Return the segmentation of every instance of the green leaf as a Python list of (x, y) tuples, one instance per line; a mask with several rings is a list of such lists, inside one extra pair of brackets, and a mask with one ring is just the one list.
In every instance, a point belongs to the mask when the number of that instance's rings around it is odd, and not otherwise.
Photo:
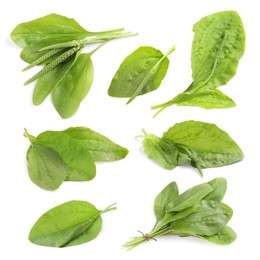
[(214, 235), (222, 229), (224, 228), (228, 220), (227, 220), (225, 216), (210, 208), (200, 208), (202, 209), (197, 211), (193, 213), (192, 213), (186, 217), (173, 222), (171, 224), (170, 230), (171, 230), (177, 233), (183, 233), (189, 235), (195, 235), (210, 236)]
[(174, 202), (177, 198), (179, 194), (178, 187), (176, 183), (177, 182), (172, 182), (166, 186), (156, 197), (154, 203), (154, 212), (158, 223), (164, 216), (167, 211), (167, 210), (169, 203), (174, 203)]
[(119, 68), (113, 78), (109, 87), (108, 92), (109, 95), (115, 97), (128, 97), (130, 98), (127, 103), (130, 103), (136, 96), (141, 95), (156, 90), (160, 86), (161, 82), (165, 76), (168, 69), (169, 64), (169, 60), (167, 57), (174, 49), (173, 47), (169, 52), (164, 55), (158, 50), (152, 47), (144, 46), (139, 48), (129, 55), (121, 64)]
[(218, 87), (224, 85), (235, 76), (239, 61), (243, 55), (245, 50), (245, 31), (240, 17), (236, 11), (225, 11), (212, 14), (208, 16), (204, 17), (193, 26), (194, 36), (192, 47), (191, 59), (192, 67), (192, 74), (193, 82), (185, 91), (168, 102), (152, 107), (152, 109), (160, 109), (155, 115), (173, 104), (185, 106), (197, 106), (208, 109), (217, 108), (227, 108), (235, 106), (234, 101), (221, 92), (215, 89)]
[(11, 37), (14, 42), (21, 47), (25, 47), (26, 45), (37, 44), (45, 44), (45, 46), (57, 43), (61, 43), (70, 41), (83, 39), (91, 34), (82, 27), (73, 19), (68, 18), (57, 14), (51, 14), (28, 22), (22, 23), (15, 27), (11, 34)]
[(211, 186), (209, 184), (205, 183), (194, 186), (183, 193), (178, 196), (178, 197), (173, 203), (169, 204), (168, 208), (168, 212), (176, 211), (180, 211), (193, 205), (198, 202), (213, 190)]
[(170, 139), (174, 141), (176, 145), (179, 144), (186, 146), (194, 151), (199, 162), (201, 167), (204, 168), (220, 166), (234, 163), (242, 160), (244, 156), (242, 151), (233, 139), (224, 131), (219, 128), (214, 124), (206, 123), (198, 121), (194, 121), (190, 120), (175, 124), (175, 125), (167, 130), (163, 135), (164, 138)]
[[(29, 240), (33, 243), (45, 246), (60, 247), (68, 245), (73, 242), (74, 239), (81, 243), (84, 243), (84, 238), (83, 240), (79, 239), (80, 235), (88, 230), (102, 211), (98, 210), (95, 206), (85, 201), (70, 201), (55, 207), (48, 211), (39, 218), (32, 228), (29, 235)], [(92, 235), (92, 239), (96, 238)]]
[(46, 131), (37, 136), (35, 142), (40, 145), (55, 150), (60, 156), (64, 162), (66, 166), (67, 173), (66, 180), (69, 181), (88, 181), (94, 178), (96, 173), (96, 168), (93, 160), (87, 149), (79, 142), (61, 131)]
[(55, 108), (62, 118), (68, 118), (74, 115), (78, 109), (83, 99), (85, 98), (89, 91), (93, 81), (93, 66), (89, 53), (80, 54), (70, 68), (67, 73), (61, 73), (64, 75), (62, 79), (56, 85), (52, 92), (52, 98)]
[(235, 241), (237, 236), (236, 234), (230, 227), (226, 226), (225, 227), (215, 234), (211, 236), (203, 236), (201, 237), (211, 242), (222, 245), (227, 245)]
[(87, 149), (91, 156), (94, 161), (105, 161), (110, 162), (118, 160), (120, 160), (126, 157), (128, 153), (127, 149), (115, 143), (106, 137), (94, 131), (89, 128), (83, 127), (72, 127), (65, 130), (64, 131), (65, 135), (66, 134), (72, 138), (77, 140)]
[(174, 169), (178, 164), (180, 159), (181, 164), (185, 163), (185, 159), (189, 159), (188, 158), (184, 158), (183, 153), (180, 157), (178, 150), (175, 145), (174, 141), (164, 138), (160, 138), (153, 134), (145, 134), (144, 138), (142, 143), (144, 151), (148, 157), (150, 159), (154, 161), (158, 164), (165, 169), (169, 170)]
[(224, 197), (225, 194), (227, 189), (227, 183), (226, 179), (222, 178), (219, 177), (214, 179), (207, 183), (214, 189), (202, 199), (207, 200), (213, 200), (221, 202)]
[(47, 73), (42, 76), (38, 79), (37, 83), (34, 89), (33, 96), (33, 104), (36, 105), (40, 105), (47, 97), (59, 84), (66, 76), (70, 70), (77, 59), (78, 55), (74, 55), (73, 57), (66, 62), (62, 63), (61, 63)]
[(58, 188), (64, 180), (67, 174), (65, 166), (63, 162), (58, 153), (53, 150), (54, 149), (42, 147), (36, 144), (34, 144), (29, 147), (27, 155), (28, 167), (28, 171), (30, 178), (35, 184), (44, 189), (50, 190), (54, 190)]

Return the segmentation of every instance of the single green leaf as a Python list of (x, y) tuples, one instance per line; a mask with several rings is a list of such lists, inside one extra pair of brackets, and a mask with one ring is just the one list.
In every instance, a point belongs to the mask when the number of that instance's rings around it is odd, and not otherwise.
[(121, 64), (119, 68), (113, 78), (109, 87), (108, 92), (109, 95), (115, 97), (128, 97), (130, 98), (127, 103), (130, 103), (136, 96), (141, 95), (156, 90), (160, 86), (161, 82), (165, 76), (168, 69), (169, 63), (169, 59), (166, 57), (175, 49), (173, 48), (168, 52), (164, 55), (158, 50), (152, 47), (144, 46), (139, 48), (129, 55)]
[(178, 220), (171, 223), (169, 230), (172, 230), (173, 232), (182, 233), (189, 235), (195, 235), (210, 236), (214, 235), (222, 229), (224, 228), (227, 222), (228, 221), (224, 215), (222, 215), (215, 210), (208, 208), (202, 208), (202, 209), (193, 213), (192, 213), (186, 217)]
[[(69, 201), (53, 208), (48, 211), (39, 218), (32, 228), (29, 235), (29, 240), (33, 243), (45, 246), (60, 247), (72, 244), (70, 245), (77, 245), (73, 243), (74, 238), (80, 244), (89, 241), (89, 240), (83, 241), (88, 238), (82, 234), (88, 230), (97, 218), (101, 213), (102, 211), (98, 210), (95, 206), (85, 201)], [(94, 239), (97, 234), (89, 237), (90, 239)], [(83, 235), (84, 239), (80, 239), (81, 234)]]
[(63, 160), (66, 166), (67, 173), (66, 180), (69, 181), (88, 181), (94, 178), (96, 173), (96, 168), (93, 160), (87, 149), (79, 142), (61, 131), (47, 131), (38, 135), (35, 142), (40, 145), (46, 147), (51, 148), (57, 152)]
[(83, 127), (72, 127), (65, 130), (64, 129), (64, 133), (77, 140), (87, 149), (91, 156), (94, 161), (106, 161), (110, 162), (118, 160), (120, 160), (126, 157), (128, 153), (127, 149), (115, 143), (106, 137), (94, 131), (89, 128)]
[(170, 203), (174, 203), (174, 202), (177, 198), (179, 194), (178, 187), (176, 183), (177, 182), (172, 182), (166, 186), (156, 197), (154, 203), (154, 212), (158, 223), (164, 216), (167, 211), (168, 205)]
[(214, 179), (207, 183), (214, 189), (202, 199), (207, 200), (212, 200), (219, 201), (219, 203), (223, 199), (227, 189), (227, 183), (226, 179), (222, 178), (219, 177)]
[(226, 226), (225, 227), (215, 234), (211, 236), (203, 236), (201, 237), (211, 242), (222, 245), (227, 245), (235, 241), (237, 236), (236, 234), (230, 227)]
[(28, 171), (30, 178), (35, 184), (44, 189), (50, 190), (54, 190), (58, 188), (64, 180), (67, 174), (65, 166), (61, 158), (57, 152), (50, 148), (46, 148), (36, 144), (34, 144), (29, 147), (27, 155), (28, 167)]
[(67, 61), (68, 62), (61, 63), (47, 73), (40, 77), (37, 81), (37, 83), (34, 89), (33, 96), (33, 104), (36, 105), (40, 105), (47, 97), (59, 84), (66, 76), (70, 70), (77, 59), (78, 55), (77, 54)]
[(26, 45), (37, 44), (45, 44), (45, 46), (57, 43), (61, 43), (70, 41), (83, 39), (88, 36), (93, 35), (82, 27), (73, 19), (68, 18), (57, 14), (51, 14), (28, 22), (22, 23), (15, 27), (11, 34), (11, 37), (14, 42), (21, 47), (25, 47)]
[(144, 138), (142, 143), (144, 151), (148, 157), (150, 159), (154, 161), (158, 164), (165, 169), (170, 170), (174, 168), (178, 165), (180, 159), (181, 164), (183, 164), (185, 159), (183, 153), (180, 157), (179, 154), (178, 150), (175, 145), (175, 144), (172, 140), (165, 138), (160, 138), (153, 134), (145, 134)]
[(169, 204), (168, 208), (168, 212), (175, 211), (180, 211), (193, 205), (198, 202), (213, 190), (211, 186), (209, 184), (205, 183), (194, 186), (183, 193), (178, 196), (178, 197), (173, 203)]
[(175, 124), (175, 125), (167, 130), (162, 137), (173, 140), (176, 144), (180, 144), (185, 146), (193, 150), (196, 154), (197, 159), (200, 163), (201, 168), (215, 167), (234, 163), (242, 160), (244, 156), (242, 151), (233, 139), (224, 131), (219, 128), (214, 124), (206, 123), (203, 122), (190, 120)]
[(52, 92), (52, 98), (55, 108), (62, 118), (68, 118), (75, 114), (79, 107), (81, 102), (85, 98), (89, 91), (93, 81), (93, 66), (89, 53), (80, 54), (68, 71), (55, 87)]
[(173, 104), (185, 106), (197, 106), (208, 109), (217, 108), (227, 108), (235, 106), (234, 101), (215, 88), (224, 85), (235, 76), (239, 61), (243, 55), (245, 50), (245, 31), (240, 17), (236, 11), (225, 11), (212, 14), (208, 16), (204, 17), (193, 26), (194, 36), (191, 55), (192, 73), (193, 82), (185, 91), (168, 102), (152, 107), (152, 109), (159, 109), (155, 115)]

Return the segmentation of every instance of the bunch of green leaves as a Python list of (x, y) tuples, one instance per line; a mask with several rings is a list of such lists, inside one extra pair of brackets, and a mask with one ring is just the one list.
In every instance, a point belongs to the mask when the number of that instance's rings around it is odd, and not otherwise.
[[(37, 81), (33, 94), (33, 105), (40, 105), (46, 98), (51, 93), (53, 103), (55, 108), (62, 118), (68, 118), (75, 114), (79, 107), (81, 102), (87, 96), (93, 81), (93, 67), (91, 55), (105, 43), (113, 39), (135, 35), (124, 31), (124, 28), (109, 31), (93, 32), (89, 32), (79, 25), (75, 20), (56, 14), (51, 14), (28, 22), (22, 23), (15, 27), (11, 34), (12, 40), (23, 49), (20, 57), (29, 64), (24, 70), (25, 71), (35, 66), (40, 65), (44, 66), (41, 70), (27, 81), (24, 83), (27, 85), (32, 82)], [(100, 45), (95, 49), (88, 53), (81, 53), (85, 46), (98, 42)]]
[(159, 109), (155, 115), (157, 114), (166, 108), (174, 104), (181, 106), (196, 106), (208, 109), (217, 108), (229, 108), (235, 106), (235, 102), (216, 88), (226, 84), (236, 73), (239, 61), (243, 55), (245, 50), (245, 33), (242, 21), (238, 13), (234, 11), (223, 11), (204, 17), (193, 26), (194, 37), (192, 46), (191, 61), (193, 82), (191, 84), (184, 92), (178, 95), (168, 102), (158, 105), (152, 107), (152, 109)]
[(111, 82), (110, 86), (108, 90), (108, 94), (113, 97), (122, 97), (124, 98), (129, 97), (127, 104), (133, 101), (138, 95), (142, 95), (155, 90), (159, 87), (162, 81), (165, 76), (168, 69), (169, 64), (169, 60), (167, 56), (171, 54), (175, 49), (175, 47), (171, 48), (165, 55), (159, 50), (149, 46), (144, 46), (139, 48), (129, 55), (125, 59), (121, 64), (119, 68), (115, 74)]
[(148, 157), (164, 168), (170, 170), (179, 165), (182, 165), (190, 161), (191, 166), (196, 167), (202, 176), (202, 168), (207, 168), (221, 166), (231, 164), (242, 160), (244, 156), (242, 151), (233, 139), (224, 131), (219, 128), (214, 124), (191, 120), (178, 123), (171, 127), (164, 133), (162, 137), (158, 137), (153, 134), (147, 134), (144, 130), (143, 142), (142, 142), (144, 150)]
[(156, 197), (154, 203), (154, 211), (156, 218), (156, 223), (152, 231), (139, 237), (135, 237), (130, 241), (123, 244), (126, 248), (131, 249), (146, 241), (153, 240), (157, 237), (168, 235), (169, 236), (180, 236), (182, 237), (191, 236), (204, 239), (217, 244), (224, 245), (232, 243), (236, 238), (236, 234), (227, 224), (231, 218), (233, 213), (232, 209), (227, 205), (221, 202), (225, 194), (227, 188), (227, 184), (225, 178), (215, 178), (212, 181), (195, 186), (180, 194), (176, 182), (173, 182), (166, 186)]
[(93, 205), (85, 201), (75, 201), (70, 201), (55, 207), (46, 212), (39, 218), (32, 228), (29, 234), (29, 240), (33, 243), (39, 245), (53, 247), (66, 247), (78, 245), (89, 242), (97, 237), (101, 230), (102, 226), (102, 221), (101, 214), (116, 209), (113, 204), (105, 209), (103, 210), (99, 210)]
[(25, 135), (29, 140), (31, 144), (27, 152), (28, 171), (30, 178), (35, 184), (44, 189), (51, 190), (55, 190), (61, 185), (63, 181), (88, 181), (94, 178), (96, 174), (96, 167), (95, 162), (110, 162), (123, 159), (129, 154), (127, 149), (116, 144), (106, 137), (88, 128), (82, 127), (72, 127), (62, 131), (46, 131), (35, 137), (31, 135), (25, 130)]

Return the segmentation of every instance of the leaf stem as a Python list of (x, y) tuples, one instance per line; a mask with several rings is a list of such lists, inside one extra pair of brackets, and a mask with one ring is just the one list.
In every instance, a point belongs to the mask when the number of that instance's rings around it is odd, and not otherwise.
[(117, 207), (113, 207), (117, 204), (115, 203), (112, 204), (103, 210), (102, 211), (101, 213), (104, 213), (117, 209)]
[(33, 141), (37, 138), (29, 134), (26, 128), (24, 128), (24, 136), (29, 139), (29, 140), (32, 145)]

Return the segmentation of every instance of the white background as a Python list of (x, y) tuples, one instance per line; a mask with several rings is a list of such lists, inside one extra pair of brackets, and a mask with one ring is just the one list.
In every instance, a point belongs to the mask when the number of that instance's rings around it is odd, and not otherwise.
[[(0, 148), (1, 154), (0, 211), (1, 239), (0, 259), (24, 259), (31, 257), (38, 259), (116, 259), (158, 259), (164, 257), (171, 259), (224, 259), (240, 257), (244, 258), (259, 259), (259, 159), (259, 67), (259, 33), (260, 17), (257, 5), (258, 1), (248, 0), (224, 0), (140, 1), (131, 0), (55, 1), (10, 0), (1, 3), (0, 16), (1, 31), (0, 38), (1, 93), (0, 98), (1, 124), (0, 133), (1, 139)], [(21, 73), (21, 69), (26, 65), (19, 57), (20, 49), (13, 44), (9, 36), (14, 27), (19, 24), (51, 13), (56, 13), (75, 18), (86, 30), (99, 31), (125, 27), (128, 31), (139, 32), (139, 36), (111, 42), (93, 55), (95, 77), (91, 90), (75, 116), (66, 120), (61, 119), (48, 99), (40, 107), (33, 106), (31, 101), (33, 84), (23, 87), (23, 82), (32, 75), (33, 71)], [(185, 89), (191, 81), (190, 54), (193, 35), (191, 26), (204, 16), (223, 10), (236, 10), (243, 20), (247, 36), (247, 45), (245, 54), (239, 64), (236, 76), (225, 86), (219, 89), (235, 100), (237, 107), (220, 110), (207, 110), (191, 107), (170, 107), (154, 119), (150, 106), (167, 101)], [(228, 190), (224, 201), (233, 208), (234, 214), (229, 224), (237, 233), (237, 240), (229, 246), (221, 246), (195, 238), (169, 237), (147, 242), (128, 253), (121, 245), (138, 231), (149, 232), (155, 221), (153, 213), (153, 199), (170, 181), (176, 181), (181, 192), (197, 184), (208, 181), (220, 175), (228, 180)], [(29, 142), (23, 135), (24, 126), (34, 136), (46, 130), (62, 130), (71, 126), (87, 126), (129, 149), (129, 154), (126, 159), (117, 162), (97, 164), (97, 177), (89, 182), (76, 183), (70, 182), (64, 183), (57, 191), (51, 192), (43, 190), (32, 183), (28, 177), (25, 157)], [(141, 148), (141, 143), (134, 137), (140, 134), (142, 128), (159, 135), (176, 123), (191, 119), (214, 123), (231, 135), (241, 147), (245, 155), (245, 159), (237, 164), (213, 169), (205, 169), (203, 178), (199, 177), (195, 169), (187, 166), (179, 167), (172, 171), (164, 170), (146, 158)], [(101, 209), (116, 201), (119, 210), (103, 215), (103, 229), (96, 239), (86, 244), (64, 249), (43, 247), (32, 244), (27, 239), (30, 229), (34, 223), (44, 212), (57, 205), (73, 199), (86, 200)], [(171, 54), (169, 70), (159, 89), (142, 97), (138, 97), (129, 105), (125, 105), (126, 100), (109, 97), (107, 91), (113, 75), (124, 58), (141, 45), (150, 45), (165, 52), (176, 44), (176, 51)]]

